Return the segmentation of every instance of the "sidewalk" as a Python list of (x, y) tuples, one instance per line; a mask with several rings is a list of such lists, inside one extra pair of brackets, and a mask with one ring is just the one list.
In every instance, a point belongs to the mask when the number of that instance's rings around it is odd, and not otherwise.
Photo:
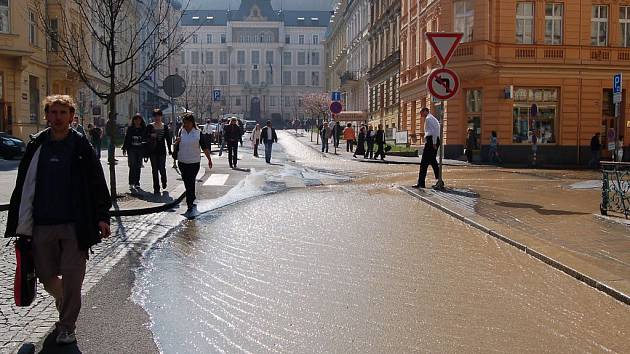
[[(126, 156), (122, 156), (120, 150), (117, 151), (116, 180), (116, 186), (118, 197), (114, 202), (112, 209), (113, 214), (117, 216), (128, 215), (136, 215), (144, 213), (161, 211), (161, 209), (167, 209), (182, 199), (185, 193), (185, 189), (178, 170), (172, 168), (173, 161), (171, 157), (167, 156), (166, 168), (168, 181), (166, 190), (161, 190), (161, 195), (153, 195), (152, 171), (150, 161), (146, 162), (141, 170), (140, 189), (133, 192), (129, 190), (128, 177), (129, 170)], [(5, 188), (0, 189), (0, 206), (6, 207), (9, 202), (15, 183), (19, 161), (10, 161), (0, 160), (0, 182)], [(101, 159), (101, 163), (107, 184), (110, 185), (109, 168), (106, 157), (106, 151), (104, 150)], [(199, 180), (205, 173), (203, 165), (197, 177)]]
[[(603, 291), (608, 287), (627, 301), (630, 294), (630, 221), (620, 217), (605, 217), (600, 215), (599, 208), (601, 200), (601, 173), (589, 170), (574, 170), (516, 169), (493, 166), (469, 165), (459, 160), (450, 165), (445, 165), (444, 176), (448, 190), (440, 191), (429, 189), (420, 190), (408, 187), (416, 183), (417, 172), (409, 173), (408, 177), (395, 181), (403, 185), (402, 189), (476, 227), (480, 226), (489, 232), (505, 237), (515, 245), (519, 245), (538, 258)], [(325, 155), (355, 161), (351, 153), (345, 152), (345, 143), (342, 149), (338, 149), (338, 155), (330, 154)], [(310, 133), (298, 139), (315, 150), (320, 146), (310, 140)], [(419, 162), (419, 158), (402, 158), (386, 157), (386, 161), (407, 159)], [(509, 245), (498, 241), (500, 248)]]

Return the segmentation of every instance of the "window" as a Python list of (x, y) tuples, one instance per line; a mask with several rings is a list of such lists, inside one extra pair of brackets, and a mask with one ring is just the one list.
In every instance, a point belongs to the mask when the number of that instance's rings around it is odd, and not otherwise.
[(478, 89), (470, 90), (466, 91), (466, 95), (467, 113), (481, 113), (482, 109), (482, 91)]
[(318, 72), (312, 72), (311, 83), (312, 86), (315, 87), (316, 87), (320, 86), (320, 73)]
[(563, 4), (555, 3), (546, 3), (545, 6), (545, 44), (549, 44), (558, 45), (562, 44), (563, 20)]
[(284, 71), (283, 74), (282, 83), (284, 86), (288, 86), (292, 85), (291, 71)]
[(237, 84), (244, 84), (245, 82), (245, 71), (241, 69), (237, 71)]
[[(513, 125), (513, 143), (526, 143), (531, 142), (533, 134), (536, 134), (538, 144), (551, 144), (556, 143), (555, 130), (558, 112), (559, 102), (558, 95), (560, 91), (556, 88), (521, 88), (514, 88)], [(531, 108), (535, 103), (538, 111), (536, 116), (531, 116)]]
[(186, 64), (186, 56), (184, 51), (182, 51), (181, 54), (181, 64)]
[(621, 41), (620, 45), (623, 47), (630, 47), (630, 6), (621, 6), (620, 9), (620, 25), (621, 35), (620, 37)]
[(212, 51), (207, 51), (205, 60), (206, 59), (205, 63), (210, 65), (214, 64), (214, 60), (213, 53)]
[(290, 52), (283, 52), (283, 65), (288, 65), (288, 66), (292, 65), (292, 53)]
[(0, 33), (9, 33), (10, 31), (10, 10), (9, 1), (11, 0), (0, 0)]
[(198, 36), (197, 34), (193, 34), (192, 37), (192, 42), (193, 44), (197, 44), (198, 42)]
[(226, 71), (220, 71), (220, 85), (228, 85), (228, 72)]
[(193, 70), (191, 73), (191, 83), (194, 85), (198, 83), (199, 79), (199, 72), (197, 70)]
[(312, 52), (311, 55), (311, 65), (320, 65), (320, 53), (318, 52)]
[(258, 51), (252, 51), (251, 54), (251, 64), (257, 65), (260, 64), (260, 52)]
[(251, 81), (253, 85), (259, 85), (260, 83), (260, 71), (258, 70), (252, 70), (252, 79)]
[(287, 96), (286, 96), (284, 98), (284, 106), (288, 106), (287, 107), (291, 105), (291, 97)]
[(306, 65), (306, 53), (304, 52), (298, 52), (297, 57), (297, 64), (300, 65)]
[(305, 36), (303, 35), (298, 35), (298, 44), (305, 44)]
[(517, 2), (516, 25), (516, 43), (523, 44), (533, 44), (534, 35), (533, 31), (534, 27), (534, 2)]
[(220, 54), (220, 62), (219, 64), (223, 65), (227, 65), (228, 63), (228, 53), (225, 51), (221, 51)]
[(37, 21), (35, 13), (31, 11), (29, 11), (29, 44), (34, 45), (32, 46), (37, 46)]
[(266, 51), (266, 60), (265, 64), (273, 64), (274, 60), (274, 52), (272, 51)]
[(239, 96), (235, 97), (235, 104), (236, 106), (240, 106), (241, 104), (241, 98), (242, 97)]
[(461, 42), (469, 42), (473, 40), (474, 12), (473, 2), (469, 0), (460, 0), (454, 2), (455, 14), (455, 32), (460, 32), (464, 34)]
[(55, 52), (59, 51), (58, 32), (58, 18), (54, 18), (50, 20), (50, 51)]
[(214, 85), (214, 71), (207, 71), (206, 74), (207, 75), (206, 80), (206, 84), (211, 86)]
[(200, 62), (199, 53), (198, 51), (195, 51), (191, 52), (191, 64), (196, 65), (198, 65)]
[(319, 35), (313, 35), (312, 38), (312, 44), (319, 44)]
[(298, 71), (297, 74), (297, 85), (301, 86), (305, 86), (305, 72), (303, 71)]
[(277, 96), (270, 96), (270, 106), (276, 106), (277, 104)]
[(273, 75), (272, 71), (268, 70), (266, 72), (266, 77), (265, 82), (268, 84), (272, 85), (274, 80), (273, 79)]
[(291, 35), (286, 35), (285, 38), (285, 42), (286, 44), (290, 44), (291, 43), (290, 36)]
[(608, 5), (595, 5), (592, 7), (591, 30), (591, 44), (594, 46), (607, 46), (608, 42)]
[(208, 33), (207, 36), (207, 43), (210, 44), (212, 43), (212, 37), (213, 37), (211, 33)]
[(220, 39), (221, 43), (224, 44), (226, 43), (226, 34), (221, 34)]
[(239, 50), (241, 51), (237, 51), (237, 64), (245, 64), (245, 51)]

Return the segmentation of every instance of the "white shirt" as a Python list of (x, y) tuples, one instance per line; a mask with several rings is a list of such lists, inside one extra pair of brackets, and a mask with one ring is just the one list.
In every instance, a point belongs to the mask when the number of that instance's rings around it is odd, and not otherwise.
[(200, 130), (193, 128), (189, 133), (183, 127), (180, 132), (181, 136), (180, 135), (179, 151), (177, 157), (178, 161), (185, 163), (199, 163), (201, 160), (200, 135)]
[(267, 128), (267, 141), (272, 141), (273, 137), (272, 133), (272, 128), (268, 127)]
[(440, 137), (440, 124), (438, 120), (431, 114), (429, 113), (425, 119), (424, 126), (425, 138), (430, 137), (428, 136), (435, 137)]

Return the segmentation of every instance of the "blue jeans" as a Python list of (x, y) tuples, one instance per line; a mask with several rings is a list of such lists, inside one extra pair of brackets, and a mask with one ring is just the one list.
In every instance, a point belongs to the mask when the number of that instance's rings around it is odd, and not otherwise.
[(273, 142), (268, 141), (264, 143), (265, 145), (265, 159), (267, 163), (270, 163), (272, 151)]
[(322, 138), (322, 152), (328, 152), (329, 144), (328, 139)]

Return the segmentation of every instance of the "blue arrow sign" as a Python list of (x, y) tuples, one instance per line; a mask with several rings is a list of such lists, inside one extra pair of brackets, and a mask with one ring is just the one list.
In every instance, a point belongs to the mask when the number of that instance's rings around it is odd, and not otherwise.
[(217, 89), (216, 89), (214, 90), (213, 91), (213, 99), (216, 103), (216, 101), (220, 101), (221, 97), (221, 90)]
[(334, 101), (341, 101), (341, 92), (337, 91), (333, 91), (332, 93), (331, 91), (331, 100)]

